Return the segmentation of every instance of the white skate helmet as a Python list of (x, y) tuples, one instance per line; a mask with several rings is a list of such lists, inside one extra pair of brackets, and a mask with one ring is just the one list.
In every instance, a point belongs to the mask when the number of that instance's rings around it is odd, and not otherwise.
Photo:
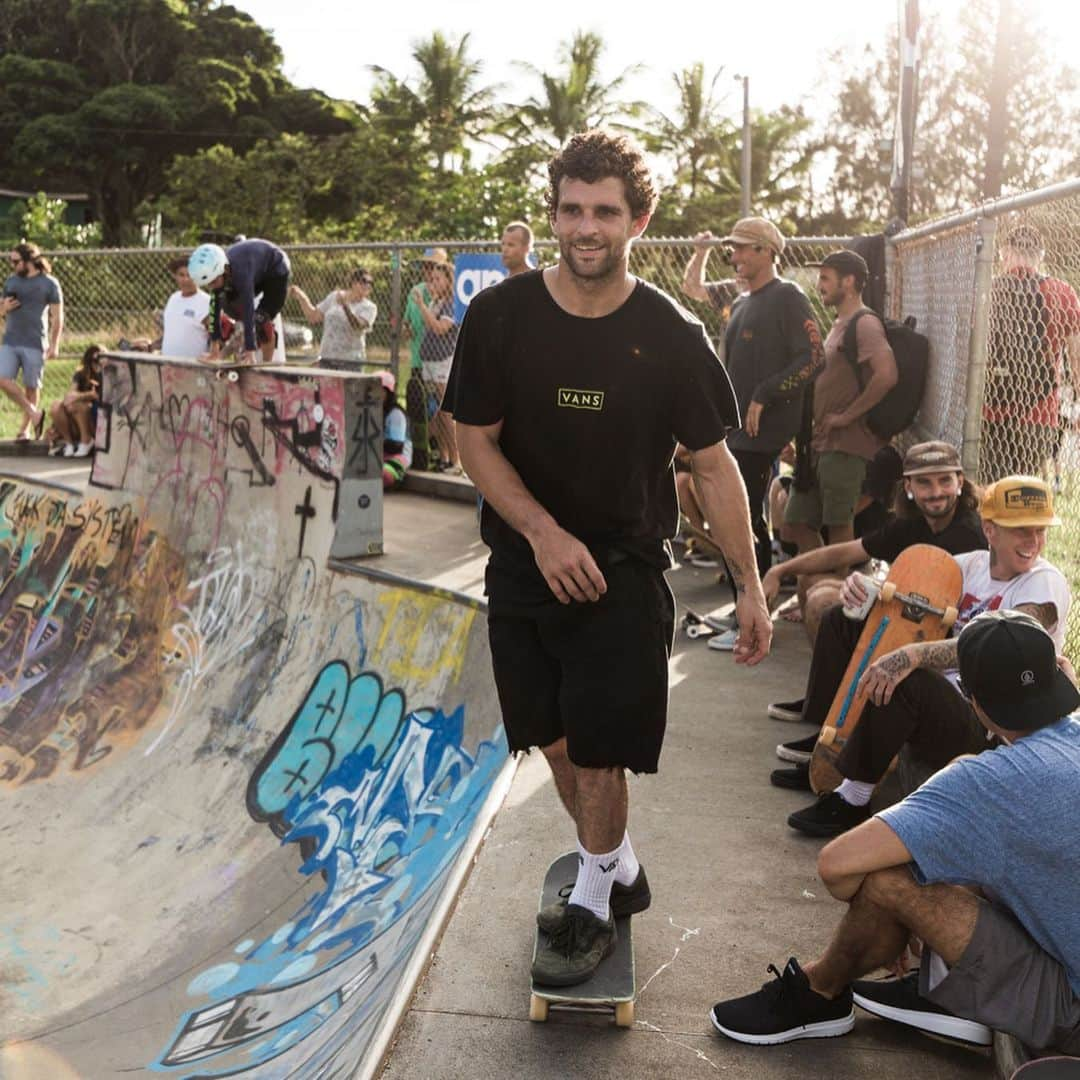
[(204, 287), (223, 274), (228, 264), (227, 254), (223, 248), (216, 244), (208, 243), (197, 247), (188, 260), (188, 272), (194, 283), (199, 287)]

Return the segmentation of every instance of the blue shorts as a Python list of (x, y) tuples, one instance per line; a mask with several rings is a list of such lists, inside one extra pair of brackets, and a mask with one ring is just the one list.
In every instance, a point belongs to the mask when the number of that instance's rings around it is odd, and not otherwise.
[(26, 389), (35, 389), (41, 387), (44, 362), (43, 351), (23, 346), (0, 345), (0, 378), (15, 380), (21, 367), (23, 375), (23, 383)]

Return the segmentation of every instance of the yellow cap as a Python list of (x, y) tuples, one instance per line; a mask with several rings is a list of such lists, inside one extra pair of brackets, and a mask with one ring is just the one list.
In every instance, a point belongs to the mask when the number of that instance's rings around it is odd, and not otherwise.
[(980, 510), (983, 519), (1005, 527), (1057, 526), (1062, 522), (1054, 513), (1052, 491), (1042, 478), (1027, 476), (1010, 476), (994, 482), (984, 490)]

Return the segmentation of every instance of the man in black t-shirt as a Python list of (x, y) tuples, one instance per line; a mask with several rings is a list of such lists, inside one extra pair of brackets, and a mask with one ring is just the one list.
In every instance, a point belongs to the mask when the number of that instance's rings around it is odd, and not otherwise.
[(480, 533), (492, 551), (486, 574), (492, 660), (510, 751), (540, 747), (551, 766), (559, 794), (577, 827), (580, 869), (567, 903), (540, 912), (538, 921), (551, 937), (532, 968), (536, 981), (565, 986), (586, 980), (615, 945), (614, 915), (638, 912), (650, 905), (649, 887), (628, 839), (626, 770), (656, 772), (666, 719), (667, 663), (674, 626), (673, 599), (663, 577), (678, 516), (671, 462), (677, 441), (690, 450), (699, 492), (739, 585), (737, 662), (757, 664), (768, 652), (772, 629), (755, 567), (745, 491), (724, 438), (740, 421), (730, 383), (699, 322), (662, 293), (629, 274), (629, 245), (647, 226), (656, 195), (641, 153), (627, 137), (595, 130), (574, 136), (550, 163), (549, 215), (561, 255), (557, 266), (512, 277), (474, 297), (461, 328), (444, 406), (454, 416), (463, 464), (484, 498)]
[[(790, 566), (795, 573), (841, 573), (872, 558), (892, 563), (902, 551), (916, 543), (930, 544), (956, 555), (989, 547), (979, 519), (977, 494), (963, 475), (958, 449), (945, 442), (926, 442), (911, 447), (904, 457), (903, 490), (897, 494), (897, 518), (882, 528), (857, 540), (816, 549), (783, 563), (785, 573)], [(840, 684), (862, 628), (862, 622), (846, 618), (839, 603), (825, 610), (814, 645), (805, 698), (795, 701), (769, 704), (768, 715), (777, 720), (803, 720), (816, 726), (813, 735), (778, 746), (777, 753), (781, 760), (793, 762), (798, 768), (775, 771), (771, 779), (778, 786), (809, 790), (806, 768), (820, 725), (824, 722)], [(767, 595), (776, 595), (775, 575), (770, 571), (763, 584)]]

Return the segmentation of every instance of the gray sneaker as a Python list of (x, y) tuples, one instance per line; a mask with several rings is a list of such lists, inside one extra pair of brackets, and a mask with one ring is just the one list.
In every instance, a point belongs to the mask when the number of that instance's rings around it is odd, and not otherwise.
[(539, 985), (564, 986), (575, 985), (589, 979), (595, 972), (602, 960), (614, 951), (618, 939), (614, 919), (601, 920), (590, 910), (575, 904), (567, 906), (566, 914), (544, 945), (539, 948), (531, 970), (532, 979)]
[[(617, 882), (613, 885), (610, 900), (612, 916), (616, 918), (641, 913), (651, 905), (651, 893), (643, 867), (639, 865), (639, 873), (631, 885), (622, 885)], [(551, 934), (563, 920), (566, 914), (568, 899), (572, 892), (575, 883), (569, 883), (560, 889), (560, 900), (546, 906), (538, 912), (536, 921), (539, 928), (546, 933)]]

